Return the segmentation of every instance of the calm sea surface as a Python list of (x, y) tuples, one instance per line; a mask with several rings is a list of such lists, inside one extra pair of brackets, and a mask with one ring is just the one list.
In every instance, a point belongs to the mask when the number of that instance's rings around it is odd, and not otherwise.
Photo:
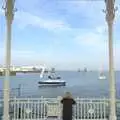
[[(106, 74), (107, 78), (106, 80), (100, 80), (98, 79), (99, 73), (97, 72), (84, 72), (64, 71), (60, 71), (56, 73), (61, 76), (62, 79), (66, 81), (67, 84), (66, 87), (50, 88), (39, 88), (38, 85), (38, 81), (40, 81), (40, 74), (35, 73), (29, 74), (17, 74), (17, 76), (14, 76), (10, 77), (10, 87), (13, 88), (17, 88), (20, 83), (21, 85), (21, 95), (24, 96), (32, 96), (37, 97), (41, 96), (48, 97), (55, 97), (60, 96), (64, 94), (64, 92), (69, 91), (74, 95), (72, 96), (87, 97), (108, 97), (109, 95), (109, 83), (108, 74), (106, 71), (105, 76)], [(117, 97), (119, 97), (120, 99), (120, 72), (116, 72), (116, 79)], [(0, 77), (0, 90), (4, 89), (3, 88), (3, 83), (4, 77)]]

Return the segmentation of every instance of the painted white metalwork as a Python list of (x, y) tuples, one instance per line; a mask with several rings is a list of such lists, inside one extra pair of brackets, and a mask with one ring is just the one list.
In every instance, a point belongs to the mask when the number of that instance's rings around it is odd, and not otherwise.
[(15, 0), (4, 0), (5, 5), (4, 3), (3, 7), (5, 11), (6, 23), (7, 28), (6, 26), (6, 33), (5, 48), (5, 73), (4, 88), (4, 110), (3, 115), (4, 113), (3, 118), (5, 120), (9, 120), (9, 78), (10, 72), (11, 56), (11, 28), (14, 15), (14, 6)]
[(113, 47), (113, 25), (115, 14), (115, 10), (114, 3), (115, 5), (115, 0), (105, 0), (106, 8), (106, 12), (105, 10), (106, 15), (106, 19), (108, 26), (108, 39), (109, 55), (109, 75), (110, 83), (109, 81), (110, 85), (110, 120), (114, 120), (118, 119), (116, 117), (116, 93), (115, 82), (114, 63)]
[[(46, 98), (40, 97), (42, 98), (17, 98), (11, 99), (10, 104), (10, 118), (13, 120), (33, 120), (58, 119), (62, 119), (62, 104), (60, 103), (61, 97), (55, 98)], [(74, 107), (73, 116), (73, 120), (107, 120), (108, 112), (106, 112), (108, 107), (108, 99), (100, 99), (80, 98), (76, 98), (76, 104)]]

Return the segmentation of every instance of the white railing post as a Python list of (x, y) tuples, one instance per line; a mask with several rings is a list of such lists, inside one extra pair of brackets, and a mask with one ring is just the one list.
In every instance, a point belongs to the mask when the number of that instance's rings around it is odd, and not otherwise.
[(13, 102), (13, 110), (14, 114), (13, 112), (13, 118), (16, 119), (16, 97), (14, 97)]
[(62, 116), (62, 107), (61, 103), (62, 97), (60, 96), (58, 96), (57, 99), (59, 111), (57, 112), (59, 112), (58, 115), (58, 119), (60, 120)]
[[(77, 97), (76, 100), (76, 113), (74, 113), (75, 115), (75, 119), (80, 119), (78, 118), (82, 116), (79, 115), (82, 115), (82, 110), (81, 112), (82, 107), (81, 106), (81, 102), (79, 97)], [(80, 109), (80, 107), (81, 107), (81, 108)]]
[(40, 118), (43, 118), (43, 97), (41, 97), (40, 100)]
[(42, 97), (43, 103), (43, 119), (45, 120), (46, 118), (46, 106), (47, 102), (44, 97)]

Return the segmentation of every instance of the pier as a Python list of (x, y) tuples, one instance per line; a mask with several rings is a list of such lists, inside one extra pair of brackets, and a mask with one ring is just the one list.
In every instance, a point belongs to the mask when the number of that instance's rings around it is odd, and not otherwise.
[[(11, 71), (10, 74), (10, 76), (16, 76), (16, 72), (15, 71)], [(1, 72), (0, 70), (0, 76), (5, 76), (5, 71), (3, 71)]]
[[(29, 66), (25, 66), (17, 67), (13, 66), (15, 67), (11, 67), (10, 70), (10, 76), (16, 76), (17, 73), (41, 73), (42, 69), (42, 67)], [(0, 76), (5, 76), (5, 68), (4, 67), (0, 67)], [(46, 69), (44, 72), (47, 73), (49, 70)]]

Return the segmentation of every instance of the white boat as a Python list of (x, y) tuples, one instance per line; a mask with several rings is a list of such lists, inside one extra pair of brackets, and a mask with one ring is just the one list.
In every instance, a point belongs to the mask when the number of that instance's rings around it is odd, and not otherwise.
[[(61, 80), (61, 77), (56, 75), (55, 72), (54, 73), (50, 73), (50, 76), (49, 74), (47, 80), (42, 80), (38, 82), (40, 88), (41, 87), (53, 87), (56, 86), (54, 87), (62, 86), (66, 86), (66, 82), (63, 80)], [(40, 78), (42, 78), (44, 73), (44, 68), (42, 72), (41, 71), (42, 75), (41, 73)]]
[(41, 87), (53, 87), (66, 86), (66, 82), (62, 80), (56, 80), (58, 79), (54, 80), (53, 80), (47, 79), (49, 80), (41, 81), (38, 82), (40, 88)]
[(106, 78), (106, 77), (103, 71), (103, 65), (101, 68), (101, 71), (99, 75), (99, 79), (101, 80), (105, 80)]
[(99, 79), (103, 80), (101, 79), (106, 79), (106, 76), (99, 76)]
[(48, 80), (39, 81), (39, 83), (38, 81), (39, 87), (47, 87), (52, 86), (50, 87), (55, 86), (66, 86), (66, 83), (63, 79), (62, 81), (60, 76), (56, 76), (55, 74), (53, 75), (54, 74), (48, 76)]
[(106, 79), (106, 77), (102, 72), (99, 76), (99, 79), (102, 80)]

